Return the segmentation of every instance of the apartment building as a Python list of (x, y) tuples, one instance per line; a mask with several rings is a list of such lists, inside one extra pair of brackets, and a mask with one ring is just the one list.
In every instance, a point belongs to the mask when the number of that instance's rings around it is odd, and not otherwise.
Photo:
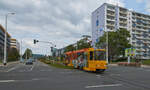
[[(5, 32), (6, 32), (2, 25), (0, 25), (0, 60), (4, 59), (3, 58), (4, 52), (4, 44), (5, 36)], [(7, 51), (10, 47), (10, 40), (11, 36), (7, 33)]]
[(16, 48), (19, 53), (20, 47), (20, 46), (19, 42), (15, 39), (11, 38), (11, 48)]
[(92, 46), (96, 48), (95, 43), (98, 42), (98, 38), (103, 35), (104, 31), (115, 31), (115, 30), (123, 28), (128, 30), (129, 31), (131, 36), (130, 41), (130, 42), (136, 49), (136, 55), (137, 55), (142, 59), (149, 59), (150, 57), (150, 15), (148, 15), (137, 12), (121, 7), (117, 5), (107, 4), (109, 3), (105, 3), (98, 8), (92, 13)]

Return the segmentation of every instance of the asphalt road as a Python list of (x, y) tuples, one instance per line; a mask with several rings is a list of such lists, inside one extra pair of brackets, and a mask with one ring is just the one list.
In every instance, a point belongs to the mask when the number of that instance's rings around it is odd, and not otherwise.
[(123, 67), (113, 66), (109, 66), (109, 68), (106, 72), (102, 74), (98, 73), (93, 73), (77, 70), (60, 69), (48, 66), (47, 65), (40, 62), (36, 62), (32, 65), (17, 64), (13, 64), (6, 67), (0, 67), (0, 90), (150, 90), (150, 69), (146, 68)]

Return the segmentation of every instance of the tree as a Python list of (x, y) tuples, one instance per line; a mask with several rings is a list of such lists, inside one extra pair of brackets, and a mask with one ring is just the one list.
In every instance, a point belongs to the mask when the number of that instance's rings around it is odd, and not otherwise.
[(8, 52), (8, 61), (17, 61), (18, 60), (20, 55), (19, 54), (18, 50), (15, 48), (10, 48), (10, 50)]
[(32, 58), (32, 50), (28, 48), (24, 51), (26, 52), (23, 54), (23, 58), (26, 59), (27, 58), (28, 60), (31, 56)]
[(86, 48), (91, 48), (91, 45), (89, 41), (88, 43), (88, 38), (84, 38), (80, 40), (77, 42), (77, 48), (78, 50)]
[(65, 52), (72, 51), (76, 50), (76, 47), (74, 45), (70, 45), (65, 48)]
[[(117, 30), (116, 32), (108, 32), (108, 43), (109, 41), (108, 46), (108, 48), (109, 52), (108, 50), (109, 55), (109, 59), (114, 60), (114, 59), (118, 59), (120, 55), (121, 56), (124, 56), (125, 50), (125, 48), (127, 48), (131, 47), (131, 43), (130, 45), (129, 42), (130, 35), (129, 31), (128, 31), (125, 29), (119, 29), (121, 30)], [(100, 48), (105, 48), (106, 46), (106, 33), (107, 35), (106, 31), (103, 36), (99, 38), (99, 42), (97, 43), (96, 44), (97, 47)]]

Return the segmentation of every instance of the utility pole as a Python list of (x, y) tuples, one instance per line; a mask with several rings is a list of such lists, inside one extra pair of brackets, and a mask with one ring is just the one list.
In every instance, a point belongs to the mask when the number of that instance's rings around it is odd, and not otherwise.
[(108, 30), (107, 28), (106, 40), (107, 45), (106, 46), (106, 59), (107, 63), (109, 63), (108, 58), (108, 48), (109, 50), (108, 43), (109, 45), (108, 40)]

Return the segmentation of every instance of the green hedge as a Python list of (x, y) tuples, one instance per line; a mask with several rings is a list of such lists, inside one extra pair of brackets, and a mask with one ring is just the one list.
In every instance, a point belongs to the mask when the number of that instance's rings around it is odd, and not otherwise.
[(144, 60), (143, 59), (142, 64), (146, 65), (150, 65), (150, 60)]

